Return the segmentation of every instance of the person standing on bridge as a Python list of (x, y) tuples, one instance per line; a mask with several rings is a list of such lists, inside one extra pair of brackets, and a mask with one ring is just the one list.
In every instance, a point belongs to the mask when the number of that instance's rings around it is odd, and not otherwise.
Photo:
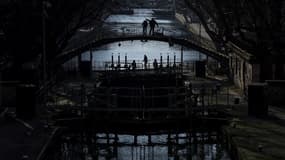
[(142, 24), (143, 30), (143, 35), (146, 36), (147, 35), (147, 31), (148, 23), (146, 19), (145, 19)]
[(144, 63), (144, 68), (147, 69), (148, 58), (145, 54), (144, 56), (144, 61), (143, 59)]
[(156, 70), (158, 69), (158, 64), (157, 59), (154, 59), (153, 66), (155, 71)]
[(134, 59), (131, 65), (132, 65), (132, 70), (136, 70), (136, 61)]
[(156, 22), (154, 18), (152, 18), (149, 23), (150, 24), (150, 28), (149, 35), (154, 35), (154, 30), (156, 25), (158, 28), (158, 23)]

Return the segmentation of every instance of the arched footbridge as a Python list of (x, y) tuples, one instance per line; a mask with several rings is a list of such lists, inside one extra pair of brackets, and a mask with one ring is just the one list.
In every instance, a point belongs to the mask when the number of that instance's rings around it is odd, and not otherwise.
[(167, 42), (173, 44), (178, 44), (187, 47), (191, 48), (207, 55), (217, 60), (223, 64), (228, 64), (228, 55), (225, 54), (218, 51), (212, 41), (205, 39), (201, 39), (201, 37), (190, 35), (185, 36), (179, 35), (165, 35), (162, 33), (158, 33), (154, 35), (142, 35), (141, 32), (135, 32), (135, 34), (133, 33), (120, 35), (116, 34), (99, 34), (95, 37), (86, 42), (82, 43), (78, 45), (73, 45), (76, 47), (69, 47), (62, 53), (56, 57), (55, 61), (54, 61), (56, 66), (60, 65), (72, 58), (85, 52), (88, 51), (93, 48), (99, 47), (103, 45), (115, 42), (135, 40), (139, 40), (146, 41), (151, 40)]

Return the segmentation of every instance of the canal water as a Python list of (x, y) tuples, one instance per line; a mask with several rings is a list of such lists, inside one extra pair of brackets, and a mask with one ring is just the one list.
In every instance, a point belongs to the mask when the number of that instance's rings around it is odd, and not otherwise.
[[(51, 146), (51, 152), (45, 160), (137, 160), (226, 160), (231, 160), (224, 146), (223, 141), (218, 132), (196, 133), (183, 132), (153, 133), (147, 135), (141, 134), (134, 135), (130, 134), (100, 133), (96, 133), (91, 131), (85, 132), (71, 132), (63, 133), (55, 142), (55, 145)], [(207, 56), (204, 54), (187, 47), (158, 41), (145, 41), (136, 40), (132, 41), (124, 41), (107, 44), (83, 53), (79, 56), (73, 58), (63, 64), (63, 68), (68, 71), (78, 71), (79, 59), (82, 61), (92, 61), (92, 70), (105, 70), (108, 64), (113, 60), (116, 65), (120, 60), (120, 63), (124, 64), (126, 56), (128, 64), (135, 60), (138, 65), (143, 63), (144, 55), (148, 56), (148, 63), (152, 64), (155, 58), (159, 63), (162, 56), (163, 65), (169, 60), (170, 64), (177, 63), (181, 63), (181, 53), (183, 53), (183, 63), (188, 63), (200, 60), (206, 60)], [(150, 9), (134, 9), (134, 14), (128, 15), (112, 15), (107, 18), (103, 27), (108, 29), (113, 32), (125, 32), (127, 27), (141, 28), (141, 24), (144, 19), (148, 19), (155, 18), (159, 24), (159, 26), (164, 28), (165, 32), (169, 35), (186, 34), (181, 25), (179, 26), (170, 12), (166, 15), (158, 14), (165, 11)]]
[(217, 134), (217, 132), (197, 133), (187, 133), (181, 132), (162, 134), (134, 135), (128, 134), (96, 133), (90, 132), (73, 132), (66, 133), (59, 138), (56, 146), (53, 146), (51, 153), (47, 159), (48, 160), (98, 160), (171, 160), (230, 160), (230, 157), (223, 144), (221, 138)]

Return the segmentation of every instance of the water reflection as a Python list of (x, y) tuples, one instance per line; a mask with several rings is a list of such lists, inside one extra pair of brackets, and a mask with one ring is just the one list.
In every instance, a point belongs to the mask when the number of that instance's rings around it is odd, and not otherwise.
[[(173, 133), (154, 135), (156, 134), (144, 135), (124, 135), (116, 134), (98, 133), (82, 132), (80, 133), (68, 133), (61, 137), (59, 143), (59, 148), (51, 153), (58, 155), (57, 159), (66, 160), (77, 160), (81, 159), (88, 160), (145, 160), (176, 160), (180, 159), (195, 160), (230, 160), (229, 155), (223, 147), (221, 141), (216, 132), (210, 133)], [(47, 160), (55, 160), (52, 155)]]
[[(131, 63), (134, 59), (138, 63), (143, 63), (143, 57), (146, 53), (149, 63), (153, 63), (154, 59), (160, 60), (160, 56), (162, 56), (163, 63), (167, 61), (167, 56), (169, 56), (170, 63), (173, 63), (174, 61), (179, 62), (181, 61), (181, 50), (183, 50), (183, 61), (188, 62), (190, 61), (205, 60), (207, 56), (197, 51), (184, 47), (177, 45), (170, 46), (169, 43), (157, 41), (151, 41), (143, 42), (139, 40), (133, 41), (128, 41), (113, 43), (108, 44), (98, 48), (92, 50), (92, 56), (91, 56), (89, 51), (82, 53), (81, 60), (84, 61), (88, 61), (92, 58), (92, 66), (93, 70), (102, 70), (105, 66), (105, 62), (110, 62), (113, 54), (114, 58), (114, 62), (117, 63), (120, 55), (120, 61), (123, 62), (125, 61), (125, 56), (127, 56), (127, 61)], [(78, 57), (74, 57), (74, 58), (64, 64), (64, 69), (70, 70), (78, 68)]]

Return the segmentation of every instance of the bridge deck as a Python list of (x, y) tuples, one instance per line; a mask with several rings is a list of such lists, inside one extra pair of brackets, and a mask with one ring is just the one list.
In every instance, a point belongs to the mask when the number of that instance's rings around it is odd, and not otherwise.
[(224, 53), (220, 53), (216, 48), (215, 44), (211, 41), (202, 37), (196, 35), (188, 31), (186, 27), (182, 25), (174, 19), (172, 19), (172, 23), (168, 23), (160, 24), (156, 31), (155, 35), (142, 35), (142, 28), (140, 23), (105, 23), (102, 28), (91, 30), (87, 32), (78, 32), (73, 38), (70, 42), (68, 47), (65, 48), (64, 52), (57, 57), (57, 59), (64, 59), (61, 64), (75, 55), (80, 54), (92, 48), (100, 46), (105, 44), (119, 41), (136, 40), (153, 40), (169, 42), (184, 45), (202, 52), (208, 55), (225, 62), (229, 58)]

